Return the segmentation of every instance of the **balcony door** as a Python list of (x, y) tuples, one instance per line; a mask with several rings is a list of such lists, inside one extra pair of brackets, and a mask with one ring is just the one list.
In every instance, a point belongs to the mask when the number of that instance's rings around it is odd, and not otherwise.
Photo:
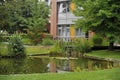
[(70, 27), (67, 25), (61, 25), (63, 26), (59, 26), (58, 29), (58, 36), (61, 38), (63, 38), (63, 40), (68, 40), (70, 37)]

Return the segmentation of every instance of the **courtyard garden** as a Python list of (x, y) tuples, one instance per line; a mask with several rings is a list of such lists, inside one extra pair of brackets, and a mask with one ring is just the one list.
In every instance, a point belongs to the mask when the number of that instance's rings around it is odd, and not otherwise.
[[(70, 8), (76, 7), (72, 10), (67, 9), (64, 13), (69, 11), (76, 16), (80, 16), (83, 17), (79, 19), (73, 24), (67, 25), (62, 27), (57, 23), (56, 32), (52, 32), (50, 25), (51, 22), (49, 18), (54, 14), (50, 14), (51, 7), (43, 1), (39, 0), (1, 0), (0, 3), (0, 80), (57, 80), (120, 80), (120, 23), (120, 9), (119, 0), (114, 1), (110, 0), (69, 0), (72, 2), (65, 0), (66, 5), (65, 8), (69, 5), (73, 7)], [(61, 1), (58, 8), (63, 7), (60, 4), (65, 1), (61, 0)], [(74, 28), (76, 31), (75, 33), (73, 29), (73, 25), (75, 26)], [(66, 31), (66, 34), (60, 33)], [(76, 33), (78, 32), (80, 31), (80, 34)], [(71, 25), (72, 27), (67, 27)], [(55, 35), (52, 33), (56, 33)], [(69, 36), (67, 35), (69, 32)]]

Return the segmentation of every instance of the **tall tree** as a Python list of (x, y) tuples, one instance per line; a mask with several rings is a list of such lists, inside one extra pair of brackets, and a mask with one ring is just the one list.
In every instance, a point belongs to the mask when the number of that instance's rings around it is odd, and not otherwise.
[(7, 30), (9, 32), (13, 32), (17, 30), (19, 21), (19, 17), (22, 16), (21, 13), (22, 9), (21, 9), (23, 1), (21, 0), (16, 0), (18, 1), (14, 0), (2, 0), (1, 2), (0, 0), (1, 5), (0, 3), (0, 29)]
[(78, 20), (76, 23), (77, 26), (82, 28), (87, 31), (88, 30), (90, 30), (96, 33), (97, 34), (101, 35), (107, 38), (109, 42), (109, 50), (113, 50), (113, 46), (114, 42), (119, 35), (120, 33), (120, 0), (73, 0), (76, 4), (76, 9), (75, 14), (79, 16), (83, 16), (83, 19)]
[(16, 31), (21, 30), (19, 31), (24, 31), (24, 29), (29, 29), (29, 30), (33, 28), (37, 27), (40, 28), (36, 30), (41, 30), (41, 31), (45, 29), (44, 27), (47, 22), (48, 19), (49, 9), (46, 5), (45, 2), (44, 2), (37, 0), (1, 0), (0, 3), (0, 29), (5, 29), (9, 32), (14, 33)]
[(44, 34), (42, 34), (45, 30), (46, 29), (45, 26), (48, 22), (49, 7), (47, 6), (45, 2), (40, 1), (36, 0), (33, 0), (32, 4), (29, 6), (33, 6), (30, 10), (31, 17), (29, 17), (25, 20), (28, 20), (26, 21), (28, 26), (28, 34), (32, 41), (35, 45), (39, 43), (39, 41), (40, 43), (42, 39), (42, 35)]

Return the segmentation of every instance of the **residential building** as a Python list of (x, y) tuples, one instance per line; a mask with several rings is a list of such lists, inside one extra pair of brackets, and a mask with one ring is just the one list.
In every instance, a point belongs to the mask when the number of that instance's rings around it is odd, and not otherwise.
[(61, 39), (66, 41), (70, 40), (74, 38), (78, 38), (85, 37), (85, 33), (82, 31), (83, 30), (79, 28), (79, 29), (75, 27), (75, 21), (78, 19), (82, 19), (82, 17), (76, 17), (73, 13), (73, 12), (75, 9), (75, 4), (70, 1), (72, 0), (47, 0), (47, 1), (50, 5), (50, 9), (51, 11), (49, 23), (50, 23), (50, 33), (53, 37), (55, 39)]

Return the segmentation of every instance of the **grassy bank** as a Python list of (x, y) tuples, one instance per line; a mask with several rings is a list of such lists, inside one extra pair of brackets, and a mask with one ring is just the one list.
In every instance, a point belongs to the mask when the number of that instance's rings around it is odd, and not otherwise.
[(26, 48), (26, 54), (28, 55), (41, 54), (48, 54), (49, 53), (51, 48), (53, 47), (51, 46), (28, 46), (24, 47)]
[[(48, 54), (49, 53), (51, 48), (53, 47), (51, 46), (45, 46), (39, 45), (41, 46), (25, 46), (25, 51), (27, 55), (41, 54)], [(0, 55), (5, 56), (7, 56), (9, 52), (8, 53), (7, 45), (5, 44), (1, 44), (0, 47)]]
[(117, 59), (120, 60), (120, 50), (109, 51), (107, 50), (95, 50), (97, 51), (93, 51), (91, 52), (86, 54), (86, 55), (98, 57), (107, 58)]
[(24, 74), (10, 75), (0, 75), (0, 80), (120, 80), (120, 69), (110, 69), (106, 70), (92, 71), (82, 71), (78, 73), (79, 72), (67, 73), (62, 73), (54, 74), (52, 73), (48, 74), (50, 73), (40, 74)]

